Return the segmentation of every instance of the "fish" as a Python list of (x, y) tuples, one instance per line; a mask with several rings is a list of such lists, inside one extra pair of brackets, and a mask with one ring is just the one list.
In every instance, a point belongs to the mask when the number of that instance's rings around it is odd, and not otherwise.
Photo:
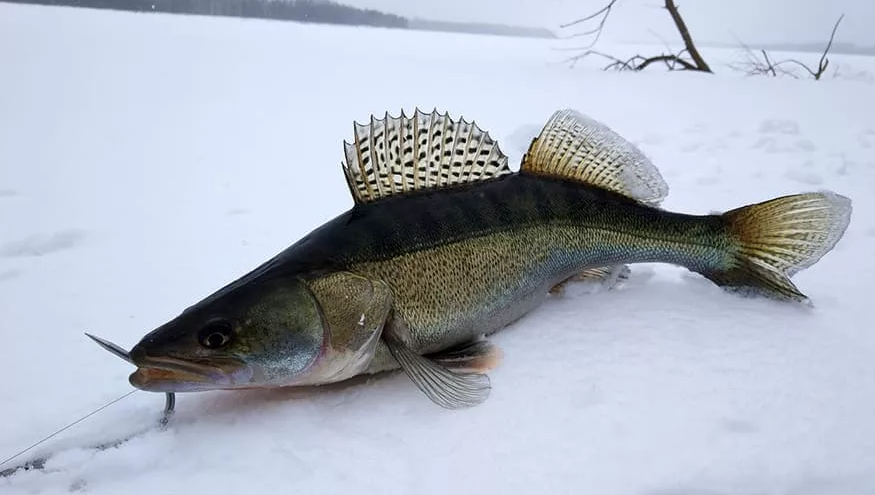
[(660, 206), (670, 190), (656, 166), (643, 152), (604, 123), (574, 109), (556, 109), (533, 139), (514, 172), (496, 140), (476, 122), (417, 107), (412, 115), (371, 117), (367, 123), (353, 122), (353, 140), (344, 142), (341, 169), (354, 204), (260, 265), (188, 307), (142, 337), (128, 355), (137, 368), (128, 379), (136, 389), (170, 394), (216, 390), (322, 386), (386, 372), (403, 372), (429, 401), (448, 410), (482, 405), (493, 387), (488, 374), (502, 362), (502, 352), (489, 336), (522, 318), (567, 284), (582, 280), (604, 282), (608, 288), (627, 278), (632, 264), (663, 263), (686, 268), (739, 297), (766, 297), (783, 303), (813, 305), (790, 278), (820, 261), (844, 236), (852, 215), (852, 200), (833, 191), (803, 192), (703, 215), (669, 211)]

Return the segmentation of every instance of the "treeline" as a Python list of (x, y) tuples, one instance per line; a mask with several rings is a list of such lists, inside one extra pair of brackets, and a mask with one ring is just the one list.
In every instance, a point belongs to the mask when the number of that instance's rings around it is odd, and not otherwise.
[(556, 38), (555, 34), (550, 29), (476, 22), (435, 21), (433, 20), (414, 18), (408, 19), (408, 27), (411, 29), (431, 31), (483, 34), (502, 36), (528, 37), (543, 38)]
[(387, 27), (396, 28), (408, 28), (408, 22), (406, 18), (369, 9), (361, 9), (328, 1), (304, 0), (1, 0), (6, 2), (33, 4), (66, 6), (146, 12), (191, 14), (287, 20), (303, 22)]

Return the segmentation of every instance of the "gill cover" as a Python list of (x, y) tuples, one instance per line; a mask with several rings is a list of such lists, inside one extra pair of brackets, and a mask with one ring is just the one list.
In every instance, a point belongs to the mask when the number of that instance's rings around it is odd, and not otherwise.
[(344, 271), (333, 273), (307, 281), (307, 285), (317, 301), (325, 330), (325, 346), (320, 360), (308, 371), (307, 383), (329, 383), (344, 380), (364, 372), (369, 366), (392, 308), (392, 293), (387, 284)]
[(258, 385), (274, 386), (297, 382), (319, 360), (326, 338), (325, 328), (316, 299), (303, 282), (298, 279), (281, 278), (265, 283), (262, 291), (242, 310), (242, 317), (238, 320), (235, 338), (237, 345), (233, 341), (229, 343), (229, 351), (254, 368), (253, 380)]

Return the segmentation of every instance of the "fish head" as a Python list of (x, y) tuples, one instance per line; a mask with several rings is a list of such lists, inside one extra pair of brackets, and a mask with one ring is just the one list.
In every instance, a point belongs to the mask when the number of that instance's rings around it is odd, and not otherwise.
[(328, 334), (317, 300), (304, 283), (296, 278), (280, 278), (273, 280), (263, 280), (223, 290), (187, 309), (183, 313), (147, 334), (131, 349), (130, 358), (138, 368), (128, 379), (138, 389), (157, 392), (190, 392), (227, 389), (258, 388), (288, 385), (311, 380), (310, 371), (325, 353)]

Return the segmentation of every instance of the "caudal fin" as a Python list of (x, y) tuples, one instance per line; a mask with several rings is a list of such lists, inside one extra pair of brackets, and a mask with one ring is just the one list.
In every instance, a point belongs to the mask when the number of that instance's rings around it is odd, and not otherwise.
[(727, 222), (730, 242), (728, 268), (703, 274), (716, 284), (729, 290), (743, 294), (764, 295), (775, 298), (809, 303), (808, 298), (789, 280), (794, 274), (814, 264), (833, 248), (842, 237), (850, 221), (852, 210), (851, 199), (831, 192), (819, 192), (786, 196), (728, 211), (722, 215)]

